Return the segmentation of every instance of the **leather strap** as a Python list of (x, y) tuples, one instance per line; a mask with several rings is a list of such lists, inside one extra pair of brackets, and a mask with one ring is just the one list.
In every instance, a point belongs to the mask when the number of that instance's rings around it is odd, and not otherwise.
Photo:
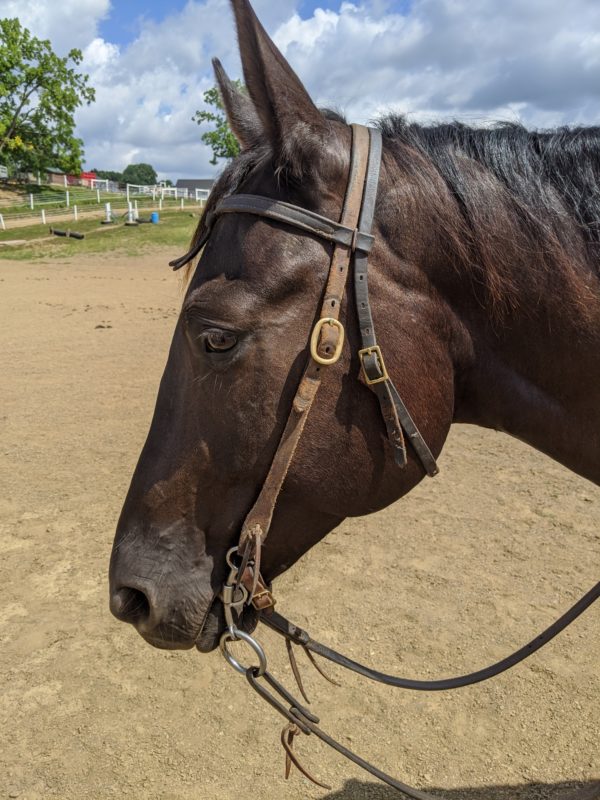
[[(305, 426), (307, 418), (321, 383), (322, 377), (327, 367), (319, 364), (310, 355), (293, 402), (292, 408), (268, 474), (257, 499), (243, 525), (239, 545), (240, 553), (248, 545), (258, 549), (267, 538), (277, 500)], [(369, 153), (369, 130), (361, 126), (352, 126), (353, 140), (349, 179), (339, 229), (354, 231), (358, 226)], [(322, 302), (321, 318), (339, 319), (351, 258), (351, 250), (349, 245), (336, 242)], [(330, 325), (328, 329), (320, 338), (317, 352), (326, 357), (333, 346), (330, 337), (341, 335)]]
[(374, 681), (398, 688), (420, 691), (446, 691), (473, 685), (493, 678), (521, 663), (550, 642), (570, 625), (600, 598), (600, 581), (555, 622), (531, 641), (507, 657), (488, 667), (465, 675), (439, 680), (416, 680), (384, 674), (359, 663), (312, 639), (308, 633), (292, 623), (278, 613), (274, 613), (268, 617), (261, 616), (259, 620), (285, 638), (330, 661)]
[(354, 250), (369, 253), (374, 243), (374, 237), (369, 234), (343, 224), (339, 224), (313, 212), (285, 202), (259, 196), (239, 194), (225, 199), (218, 205), (214, 212), (216, 216), (231, 213), (246, 213), (271, 219), (278, 222), (291, 225), (328, 241), (343, 245)]
[[(413, 447), (429, 476), (436, 476), (439, 471), (437, 464), (429, 448), (421, 435), (387, 372), (381, 351), (377, 343), (369, 296), (368, 281), (368, 254), (364, 252), (356, 252), (354, 259), (354, 282), (357, 314), (362, 343), (361, 356), (361, 364), (366, 384), (377, 396), (396, 463), (403, 468), (407, 462), (407, 456), (403, 430), (406, 432)], [(359, 228), (363, 235), (371, 233), (374, 215), (382, 154), (382, 138), (379, 130), (370, 129), (370, 149), (368, 173), (365, 184)]]
[(208, 241), (217, 218), (221, 215), (235, 213), (246, 213), (271, 219), (278, 222), (291, 225), (328, 241), (343, 245), (354, 251), (369, 253), (373, 246), (375, 238), (369, 234), (333, 221), (316, 213), (285, 202), (254, 195), (237, 194), (226, 198), (219, 203), (215, 209), (203, 218), (205, 231), (199, 241), (183, 256), (169, 263), (175, 272), (192, 261), (201, 251)]

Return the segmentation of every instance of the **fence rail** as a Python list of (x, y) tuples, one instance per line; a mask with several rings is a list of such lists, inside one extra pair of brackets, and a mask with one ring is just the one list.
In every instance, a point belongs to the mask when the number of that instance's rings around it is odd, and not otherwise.
[(120, 185), (106, 180), (97, 179), (92, 181), (92, 187), (88, 188), (72, 186), (66, 187), (64, 191), (60, 190), (23, 193), (12, 198), (3, 197), (0, 201), (0, 212), (5, 209), (5, 216), (13, 211), (17, 213), (22, 208), (28, 208), (32, 211), (45, 207), (48, 211), (49, 207), (62, 208), (70, 208), (75, 205), (82, 206), (116, 201), (120, 198), (126, 202), (132, 200), (150, 198), (155, 202), (159, 199), (163, 201), (174, 200), (187, 200), (199, 202), (206, 200), (209, 194), (208, 190), (197, 190), (192, 194), (186, 189), (178, 189), (174, 187), (131, 185), (133, 184)]
[(154, 198), (150, 195), (128, 201), (125, 195), (105, 195), (105, 200), (102, 204), (82, 205), (77, 203), (67, 206), (49, 208), (41, 206), (38, 210), (26, 208), (22, 211), (3, 213), (0, 208), (0, 230), (7, 230), (37, 224), (44, 225), (52, 219), (57, 218), (64, 220), (72, 219), (76, 221), (81, 217), (104, 217), (106, 213), (106, 202), (110, 203), (111, 211), (123, 216), (127, 214), (131, 205), (132, 209), (136, 212), (168, 209), (173, 210), (180, 210), (203, 207), (204, 201), (187, 200), (183, 198)]

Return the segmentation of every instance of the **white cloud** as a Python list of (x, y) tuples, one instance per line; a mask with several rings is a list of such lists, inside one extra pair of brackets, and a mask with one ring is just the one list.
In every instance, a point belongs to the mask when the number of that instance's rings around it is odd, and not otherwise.
[(52, 41), (54, 49), (62, 55), (74, 48), (85, 48), (96, 35), (99, 22), (108, 14), (110, 7), (110, 0), (59, 0), (59, 2), (43, 2), (43, 0), (0, 0), (0, 18), (19, 18), (22, 24), (40, 38), (47, 38)]
[(521, 119), (532, 126), (599, 121), (600, 108), (600, 4), (595, 0), (502, 0), (415, 0), (407, 13), (377, 12), (373, 4), (343, 3), (339, 12), (317, 11), (311, 19), (303, 20), (296, 14), (274, 34), (277, 42), (320, 103), (343, 109), (353, 120), (364, 121), (383, 111), (394, 110), (420, 118), (463, 117), (473, 120), (492, 118)]
[[(414, 0), (405, 13), (394, 12), (390, 0), (343, 2), (338, 11), (318, 9), (306, 20), (298, 15), (299, 0), (255, 0), (256, 11), (319, 104), (342, 109), (350, 119), (363, 122), (392, 109), (420, 118), (460, 117), (475, 122), (491, 118), (520, 119), (533, 126), (598, 122), (600, 115), (600, 2), (593, 0), (449, 0)], [(49, 36), (60, 51), (76, 45), (85, 49), (85, 68), (97, 90), (97, 103), (78, 112), (78, 132), (85, 140), (88, 166), (121, 169), (132, 160), (150, 162), (164, 175), (172, 178), (210, 175), (216, 169), (209, 164), (210, 151), (200, 143), (200, 129), (190, 118), (202, 104), (202, 93), (214, 83), (209, 59), (217, 54), (234, 76), (241, 73), (229, 0), (188, 0), (187, 6), (158, 23), (143, 20), (136, 40), (124, 48), (98, 37), (98, 23), (109, 12), (109, 0), (64, 0), (52, 4), (36, 0), (0, 0), (0, 16), (16, 15), (38, 35)]]

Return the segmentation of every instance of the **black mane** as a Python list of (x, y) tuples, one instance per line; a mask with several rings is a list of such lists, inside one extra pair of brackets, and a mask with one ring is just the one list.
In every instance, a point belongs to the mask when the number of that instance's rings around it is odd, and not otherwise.
[(545, 131), (529, 131), (517, 123), (498, 123), (491, 127), (477, 128), (458, 122), (434, 125), (423, 125), (407, 122), (404, 117), (392, 115), (377, 123), (387, 139), (408, 145), (418, 150), (433, 164), (463, 208), (468, 208), (462, 160), (472, 159), (494, 175), (505, 187), (511, 197), (532, 223), (555, 232), (563, 226), (565, 210), (580, 226), (588, 243), (597, 246), (600, 242), (600, 127), (566, 127)]
[[(408, 122), (404, 117), (391, 115), (376, 123), (383, 133), (386, 150), (413, 173), (414, 180), (431, 187), (427, 174), (441, 178), (456, 201), (458, 213), (448, 218), (447, 210), (439, 206), (440, 198), (430, 191), (428, 203), (445, 217), (449, 252), (457, 263), (462, 263), (476, 280), (487, 285), (494, 306), (518, 305), (520, 276), (516, 264), (525, 257), (529, 279), (536, 275), (540, 281), (562, 276), (570, 287), (568, 292), (575, 301), (583, 299), (582, 275), (600, 275), (600, 127), (561, 128), (547, 131), (529, 131), (519, 124), (503, 123), (477, 128), (458, 122), (430, 125)], [(198, 243), (206, 230), (206, 219), (221, 199), (235, 193), (250, 174), (260, 165), (274, 157), (270, 145), (263, 143), (243, 153), (227, 165), (214, 187), (191, 245)], [(342, 116), (333, 111), (323, 111), (324, 116), (332, 121), (346, 122)], [(506, 223), (502, 228), (499, 214)]]

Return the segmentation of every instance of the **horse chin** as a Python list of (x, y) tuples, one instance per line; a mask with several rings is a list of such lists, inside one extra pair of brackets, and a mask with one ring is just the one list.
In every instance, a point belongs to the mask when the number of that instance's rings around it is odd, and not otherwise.
[[(215, 599), (207, 615), (205, 623), (195, 645), (198, 651), (202, 653), (210, 653), (218, 647), (222, 635), (227, 629), (227, 625), (225, 619), (223, 603), (218, 599)], [(252, 633), (258, 624), (258, 612), (252, 607), (246, 607), (241, 617), (237, 622), (237, 627), (241, 630), (247, 633)]]

